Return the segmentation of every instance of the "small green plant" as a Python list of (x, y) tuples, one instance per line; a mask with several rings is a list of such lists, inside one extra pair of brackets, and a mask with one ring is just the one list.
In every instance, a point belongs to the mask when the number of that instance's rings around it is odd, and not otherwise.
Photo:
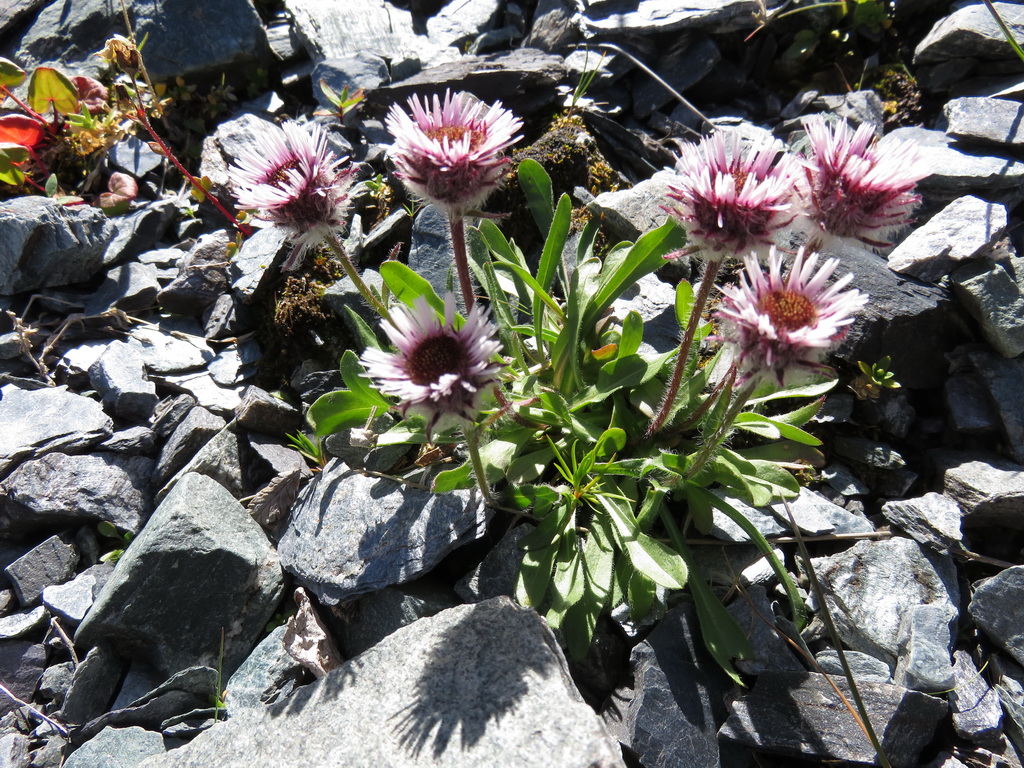
[(338, 93), (327, 84), (326, 80), (320, 79), (319, 86), (327, 100), (335, 107), (334, 111), (326, 110), (318, 110), (313, 114), (324, 116), (335, 116), (343, 123), (346, 115), (365, 99), (364, 89), (360, 88), (350, 94), (348, 86), (343, 87), (342, 92)]
[(321, 468), (327, 464), (327, 457), (323, 448), (323, 439), (318, 436), (316, 443), (300, 431), (293, 434), (287, 434), (286, 437), (290, 444), (304, 457), (310, 461), (316, 466)]
[(219, 652), (217, 668), (216, 670), (217, 674), (215, 691), (211, 698), (211, 703), (214, 709), (214, 721), (219, 721), (226, 712), (227, 704), (226, 705), (227, 692), (224, 687), (223, 674), (223, 669), (225, 650), (225, 631), (222, 626), (220, 634)]
[(861, 374), (851, 382), (850, 387), (859, 399), (877, 399), (880, 395), (882, 389), (898, 389), (902, 387), (895, 378), (895, 374), (888, 369), (891, 362), (890, 356), (885, 356), (876, 363), (871, 365), (860, 360), (857, 364)]
[(602, 52), (601, 57), (593, 69), (589, 68), (589, 57), (590, 51), (587, 47), (585, 54), (584, 69), (574, 90), (570, 100), (569, 110), (571, 112), (576, 110), (579, 103), (585, 96), (593, 84), (606, 58), (606, 53)]
[(134, 534), (128, 531), (124, 532), (119, 531), (114, 525), (106, 521), (101, 521), (97, 527), (97, 532), (105, 538), (116, 540), (120, 546), (104, 554), (99, 558), (101, 562), (107, 562), (116, 563), (123, 555), (126, 549), (134, 538)]

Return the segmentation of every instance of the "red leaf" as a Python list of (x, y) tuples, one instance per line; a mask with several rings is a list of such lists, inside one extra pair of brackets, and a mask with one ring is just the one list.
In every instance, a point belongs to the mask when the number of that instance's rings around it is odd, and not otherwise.
[(0, 142), (7, 142), (30, 148), (34, 147), (45, 137), (45, 131), (42, 125), (33, 119), (21, 114), (8, 114), (0, 116)]
[(95, 114), (102, 111), (106, 108), (108, 100), (108, 91), (103, 84), (92, 78), (84, 76), (75, 76), (70, 79), (77, 89), (79, 101), (84, 103), (91, 114)]

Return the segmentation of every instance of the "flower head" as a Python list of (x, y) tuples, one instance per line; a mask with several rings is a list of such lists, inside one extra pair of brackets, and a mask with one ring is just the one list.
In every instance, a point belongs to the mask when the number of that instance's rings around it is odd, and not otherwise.
[(348, 158), (338, 158), (329, 147), (327, 133), (317, 124), (302, 126), (288, 121), (279, 127), (271, 126), (253, 136), (254, 146), (240, 150), (236, 165), (229, 170), (238, 203), (244, 208), (256, 210), (259, 219), (287, 230), (295, 247), (283, 269), (296, 269), (304, 252), (344, 227), (348, 206), (348, 191), (351, 184), (353, 169), (341, 166)]
[(743, 150), (737, 133), (729, 141), (719, 132), (697, 143), (684, 146), (677, 160), (677, 169), (681, 177), (680, 185), (671, 187), (668, 196), (680, 205), (669, 210), (680, 219), (686, 231), (689, 242), (709, 259), (718, 259), (754, 250), (763, 251), (773, 244), (775, 234), (793, 220), (793, 192), (799, 169), (795, 160), (787, 154), (781, 154), (781, 145), (773, 140)]
[(384, 323), (384, 330), (398, 351), (392, 354), (368, 348), (361, 357), (368, 374), (382, 393), (397, 396), (402, 415), (417, 414), (426, 418), (428, 435), (436, 428), (443, 430), (477, 418), (485, 390), (496, 382), (500, 364), (490, 360), (500, 349), (495, 327), (477, 304), (470, 310), (462, 327), (455, 328), (455, 296), (450, 293), (445, 296), (445, 311), (443, 321), (420, 295), (411, 310), (401, 307), (391, 312), (391, 323)]
[(910, 215), (921, 198), (913, 192), (915, 184), (930, 173), (917, 149), (909, 143), (890, 143), (880, 147), (871, 126), (865, 123), (852, 132), (845, 121), (832, 125), (821, 115), (808, 118), (804, 123), (809, 141), (807, 168), (806, 209), (813, 228), (810, 245), (819, 246), (834, 238), (853, 239), (873, 248), (890, 246), (889, 237), (910, 222)]
[(804, 372), (823, 369), (821, 361), (826, 352), (845, 335), (846, 327), (854, 321), (853, 314), (866, 303), (868, 297), (855, 289), (843, 290), (853, 277), (849, 274), (827, 287), (827, 282), (839, 263), (837, 259), (829, 259), (815, 272), (818, 254), (806, 258), (803, 248), (799, 251), (786, 278), (782, 277), (782, 259), (773, 247), (769, 255), (767, 276), (755, 256), (748, 256), (738, 284), (724, 288), (720, 306), (716, 313), (721, 322), (719, 338), (733, 347), (740, 381), (756, 377), (773, 378), (781, 387), (786, 378)]
[(509, 161), (502, 153), (521, 137), (516, 133), (523, 123), (498, 102), (489, 107), (465, 93), (446, 93), (443, 103), (435, 94), (432, 103), (413, 96), (408, 100), (411, 115), (394, 104), (386, 119), (387, 128), (395, 139), (391, 152), (398, 174), (412, 193), (452, 215), (459, 215), (482, 205), (487, 196), (496, 188)]

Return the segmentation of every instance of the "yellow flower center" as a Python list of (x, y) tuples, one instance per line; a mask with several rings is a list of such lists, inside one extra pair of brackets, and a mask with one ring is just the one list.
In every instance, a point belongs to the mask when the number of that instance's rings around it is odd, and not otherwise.
[(475, 130), (467, 126), (439, 126), (425, 131), (424, 133), (432, 140), (440, 141), (444, 138), (448, 139), (451, 144), (461, 140), (468, 132), (470, 135), (470, 149), (474, 149), (482, 142), (485, 137), (485, 132), (477, 129)]
[(798, 292), (781, 290), (770, 293), (763, 298), (758, 306), (758, 310), (768, 315), (775, 327), (787, 330), (794, 330), (812, 325), (817, 320), (817, 313), (814, 303), (806, 296)]

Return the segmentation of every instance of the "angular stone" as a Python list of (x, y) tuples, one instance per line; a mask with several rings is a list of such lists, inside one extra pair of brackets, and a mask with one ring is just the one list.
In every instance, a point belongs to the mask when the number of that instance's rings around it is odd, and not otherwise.
[(362, 597), (352, 603), (348, 603), (343, 610), (335, 611), (338, 639), (342, 652), (350, 658), (359, 655), (399, 629), (424, 617), (433, 615), (459, 604), (457, 597), (437, 584), (421, 581), (399, 587), (389, 587)]
[(82, 620), (94, 602), (94, 598), (106, 583), (113, 569), (112, 564), (105, 562), (90, 567), (65, 584), (45, 587), (42, 594), (42, 602), (49, 610), (62, 619), (78, 624)]
[(29, 752), (30, 742), (29, 738), (19, 733), (8, 733), (0, 738), (0, 766), (7, 768), (30, 768), (30, 757)]
[(59, 720), (70, 725), (82, 725), (106, 712), (120, 681), (123, 667), (107, 643), (101, 643), (90, 649), (75, 670), (59, 715)]
[(340, 95), (347, 86), (350, 94), (361, 88), (368, 90), (375, 88), (388, 81), (389, 77), (387, 62), (379, 55), (360, 50), (349, 56), (322, 60), (315, 65), (311, 76), (314, 97), (321, 108), (333, 111), (337, 109), (328, 99), (319, 85), (324, 80), (328, 86)]
[(678, 174), (673, 171), (662, 170), (627, 189), (602, 193), (587, 205), (589, 209), (601, 214), (603, 225), (608, 227), (618, 238), (634, 242), (643, 234), (664, 224), (670, 214), (662, 208), (671, 185), (680, 183)]
[(32, 609), (15, 613), (0, 617), (0, 640), (9, 640), (24, 636), (38, 629), (47, 619), (49, 614), (45, 607), (40, 605)]
[(248, 302), (252, 302), (258, 291), (268, 283), (267, 278), (273, 265), (288, 245), (288, 232), (282, 227), (268, 227), (256, 230), (252, 236), (246, 239), (232, 259), (229, 269), (232, 291)]
[(143, 421), (151, 415), (158, 401), (155, 385), (146, 375), (142, 356), (136, 348), (124, 342), (113, 341), (89, 369), (90, 381), (102, 398), (105, 405), (116, 415), (133, 422)]
[(993, 406), (987, 401), (985, 388), (979, 376), (973, 373), (963, 373), (949, 377), (945, 385), (944, 399), (951, 426), (957, 432), (968, 434), (980, 434), (998, 430), (1001, 426)]
[(746, 674), (755, 675), (761, 674), (765, 669), (796, 670), (802, 671), (806, 668), (796, 657), (788, 644), (780, 635), (776, 628), (774, 611), (764, 587), (759, 584), (750, 587), (730, 603), (727, 609), (739, 625), (750, 642), (755, 654), (755, 659), (739, 659), (735, 662), (737, 669)]
[(1024, 468), (995, 454), (979, 452), (936, 451), (931, 454), (943, 487), (943, 493), (959, 504), (963, 511), (962, 524), (965, 528), (984, 526), (1002, 526), (1024, 530)]
[(154, 377), (156, 381), (176, 390), (187, 393), (193, 396), (199, 405), (213, 412), (226, 417), (230, 416), (241, 401), (245, 386), (241, 385), (226, 387), (218, 385), (209, 373), (202, 372)]
[(518, 608), (504, 598), (468, 606), (460, 606), (402, 628), (370, 650), (283, 701), (270, 705), (264, 713), (248, 712), (202, 734), (187, 745), (163, 757), (148, 758), (138, 768), (205, 768), (215, 764), (220, 768), (312, 768), (332, 764), (340, 754), (351, 768), (410, 767), (427, 760), (438, 766), (476, 768), (481, 765), (544, 765), (562, 768), (609, 768), (623, 765), (618, 748), (594, 714), (579, 698), (552, 633), (532, 610)]
[[(937, 22), (923, 39), (918, 42), (914, 55), (914, 64), (937, 63), (962, 57), (977, 57), (985, 59), (1012, 59), (1014, 55), (1012, 47), (1003, 35), (996, 21), (983, 4), (973, 4), (957, 8)], [(1024, 8), (1013, 2), (994, 2), (994, 7), (1016, 40), (1024, 37)]]
[(718, 46), (710, 36), (692, 32), (683, 32), (675, 37), (653, 67), (662, 82), (645, 77), (632, 92), (633, 115), (642, 120), (675, 99), (672, 94), (665, 86), (665, 82), (678, 92), (685, 92), (699, 82), (717, 66), (722, 57)]
[(881, 510), (886, 519), (892, 524), (898, 527), (918, 542), (943, 554), (962, 549), (961, 510), (955, 501), (938, 493), (928, 493), (921, 497), (887, 502), (882, 505)]
[(127, 342), (137, 348), (142, 355), (146, 369), (152, 374), (176, 374), (204, 367), (214, 358), (215, 354), (204, 338), (183, 333), (170, 327), (140, 326), (132, 329)]
[(152, 497), (149, 482), (154, 460), (140, 456), (128, 456), (98, 451), (90, 454), (70, 455), (55, 452), (24, 462), (0, 484), (7, 498), (0, 498), (0, 531), (25, 532), (44, 527), (87, 521), (106, 521), (123, 531), (138, 532), (152, 510)]
[[(584, 29), (589, 33), (620, 36), (662, 33), (695, 27), (706, 31), (721, 32), (752, 28), (755, 24), (754, 18), (758, 10), (757, 3), (752, 0), (694, 0), (683, 5), (671, 0), (599, 0), (588, 4), (583, 20)], [(775, 3), (769, 2), (767, 7), (772, 7)]]
[(104, 251), (115, 234), (114, 226), (101, 210), (88, 206), (65, 206), (50, 198), (27, 196), (0, 201), (0, 297), (50, 286), (61, 286), (88, 280), (102, 268)]
[[(172, 221), (177, 219), (180, 214), (175, 201), (168, 199), (158, 199), (124, 215), (111, 218), (117, 233), (104, 252), (104, 266), (110, 266), (122, 263), (153, 247), (164, 235)], [(139, 308), (149, 308), (153, 302), (142, 306), (140, 298), (136, 297), (131, 301), (126, 301), (130, 306), (133, 302)], [(127, 310), (128, 306), (122, 307)]]
[(274, 124), (266, 115), (257, 115), (250, 112), (244, 112), (220, 123), (214, 133), (204, 139), (201, 156), (200, 172), (202, 176), (210, 178), (214, 191), (228, 195), (233, 188), (229, 180), (229, 166), (239, 157), (243, 150), (260, 151), (254, 139)]
[(951, 655), (953, 643), (952, 626), (957, 617), (957, 611), (947, 605), (919, 605), (912, 608), (904, 616), (900, 627), (899, 656), (894, 675), (894, 682), (909, 689), (929, 693), (940, 693), (950, 689), (954, 683)]
[(112, 768), (127, 768), (138, 765), (145, 758), (164, 753), (166, 749), (162, 734), (135, 726), (123, 728), (107, 727), (72, 753), (63, 764), (63, 768), (96, 768), (100, 766)]
[(1024, 296), (1019, 285), (1003, 264), (980, 260), (957, 269), (952, 275), (953, 286), (961, 303), (979, 324), (983, 336), (1003, 357), (1014, 358), (1024, 352), (1024, 326), (1019, 322), (1024, 309)]
[(975, 590), (969, 606), (969, 611), (976, 624), (992, 640), (1011, 654), (1018, 663), (1024, 665), (1024, 628), (1018, 619), (1018, 609), (1024, 596), (1024, 566), (1015, 566), (1003, 570), (995, 576), (983, 581)]
[[(867, 654), (856, 651), (845, 651), (846, 659), (854, 679), (858, 682), (890, 683), (892, 674), (890, 668), (885, 662)], [(825, 674), (844, 676), (845, 674), (838, 652), (834, 650), (825, 650), (815, 655), (815, 659)]]
[[(445, 295), (448, 285), (457, 282), (453, 261), (449, 217), (434, 206), (430, 205), (420, 209), (414, 220), (408, 262), (410, 267), (418, 274), (428, 280), (436, 293), (441, 296)], [(459, 305), (463, 306), (461, 295), (458, 296)]]
[[(113, 423), (95, 400), (69, 392), (66, 387), (56, 387), (33, 390), (24, 390), (11, 385), (0, 386), (0, 397), (4, 410), (4, 429), (0, 431), (0, 477), (5, 476), (17, 461), (32, 456), (37, 456), (56, 450), (81, 450), (107, 439), (113, 433)], [(63, 414), (59, 421), (52, 418), (55, 413)]]
[[(215, 7), (197, 0), (182, 0), (169, 7), (157, 0), (138, 0), (132, 4), (132, 22), (137, 40), (147, 40), (144, 52), (147, 71), (154, 81), (166, 82), (176, 77), (218, 76), (225, 71), (240, 71), (266, 64), (269, 57), (269, 47), (264, 29), (254, 7), (246, 0), (224, 0)], [(106, 39), (125, 32), (120, 6), (100, 0), (80, 0), (69, 8), (49, 5), (40, 12), (23, 37), (16, 58), (24, 68), (33, 68), (43, 63), (57, 66), (71, 74), (83, 74), (99, 78), (103, 62), (94, 55)]]
[(979, 744), (990, 744), (997, 742), (1002, 730), (1002, 710), (997, 692), (990, 687), (975, 665), (969, 653), (959, 650), (953, 653), (953, 669), (955, 681), (948, 694), (954, 728), (959, 736)]
[[(283, 589), (283, 576), (276, 553), (257, 524), (220, 484), (206, 476), (190, 474), (180, 480), (118, 562), (114, 573), (76, 633), (76, 641), (87, 645), (107, 637), (121, 652), (132, 658), (145, 658), (167, 675), (194, 665), (217, 665), (222, 628), (224, 632), (223, 667), (230, 675), (248, 655), (280, 599)], [(225, 627), (225, 616), (232, 620)]]
[(433, 568), (442, 558), (459, 546), (483, 536), (490, 513), (475, 490), (435, 494), (381, 478), (365, 476), (348, 468), (344, 463), (333, 459), (300, 494), (277, 548), (284, 568), (328, 606), (415, 578)]
[(659, 354), (663, 354), (677, 348), (679, 344), (679, 329), (675, 313), (675, 287), (650, 273), (637, 280), (635, 284), (626, 289), (622, 294), (611, 306), (611, 315), (622, 321), (631, 310), (637, 312), (643, 321), (644, 335), (638, 353), (646, 358)]
[(967, 143), (988, 143), (1018, 145), (1024, 145), (1024, 126), (1021, 121), (1024, 116), (1024, 106), (1018, 102), (995, 98), (975, 97), (964, 97), (951, 100), (945, 105), (943, 112), (947, 123), (945, 129), (947, 134)]
[(518, 546), (519, 541), (531, 530), (530, 526), (521, 525), (515, 527), (502, 537), (494, 547), (487, 553), (482, 562), (455, 585), (455, 591), (465, 602), (478, 602), (500, 596), (514, 597), (517, 580), (524, 553)]
[[(752, 507), (738, 498), (730, 496), (721, 491), (716, 491), (716, 495), (745, 518), (764, 536), (776, 536), (786, 533), (788, 526), (783, 526), (770, 512)], [(712, 525), (711, 534), (717, 538), (725, 541), (742, 542), (750, 541), (749, 535), (728, 515), (714, 507), (712, 511)]]
[(245, 495), (244, 471), (240, 459), (241, 448), (238, 432), (232, 425), (223, 429), (201, 447), (181, 470), (167, 481), (165, 485), (156, 493), (156, 500), (159, 504), (174, 487), (180, 479), (191, 474), (199, 474), (212, 478), (236, 498), (240, 498)]
[(888, 256), (889, 268), (896, 272), (913, 276), (926, 281), (936, 282), (951, 271), (957, 262), (978, 258), (988, 251), (1004, 234), (1007, 224), (1006, 206), (988, 202), (970, 194), (955, 200), (922, 225), (915, 228)]
[(261, 710), (274, 701), (286, 698), (293, 693), (309, 674), (286, 650), (283, 642), (286, 626), (279, 626), (263, 639), (253, 652), (230, 678), (226, 686), (229, 717), (235, 717), (250, 709)]
[(150, 172), (157, 169), (164, 161), (163, 156), (154, 151), (147, 142), (134, 136), (130, 135), (119, 141), (110, 149), (107, 157), (111, 164), (117, 169), (128, 173), (137, 178), (141, 178)]
[(238, 425), (248, 430), (275, 436), (283, 436), (288, 433), (296, 431), (302, 427), (302, 415), (294, 406), (258, 387), (249, 385), (245, 390), (240, 403), (234, 412)]
[(66, 543), (58, 536), (51, 536), (5, 568), (4, 571), (9, 579), (21, 605), (27, 607), (35, 604), (40, 601), (44, 589), (49, 586), (64, 583), (74, 575), (80, 556), (74, 547)]
[(190, 409), (184, 418), (173, 431), (162, 449), (154, 471), (154, 485), (161, 487), (187, 464), (205, 444), (226, 426), (227, 421), (198, 405)]
[(197, 316), (227, 290), (229, 285), (227, 249), (230, 239), (226, 232), (221, 231), (212, 234), (202, 235), (182, 261), (177, 277), (159, 293), (157, 300), (164, 311), (176, 314)]
[(860, 541), (848, 550), (826, 558), (816, 558), (812, 561), (840, 636), (850, 648), (863, 651), (883, 660), (895, 660), (899, 652), (899, 628), (904, 615), (918, 605), (948, 606), (955, 611), (960, 597), (953, 560), (921, 549), (920, 545), (910, 539), (894, 538), (880, 541)]
[[(816, 673), (767, 671), (759, 677), (752, 691), (735, 702), (729, 717), (719, 734), (723, 738), (775, 753), (796, 757), (810, 757), (868, 763), (875, 763), (875, 751), (825, 677)], [(946, 715), (947, 705), (940, 699), (889, 684), (861, 682), (858, 686), (874, 728), (893, 768), (915, 768), (922, 750), (931, 740), (940, 721)], [(849, 702), (853, 700), (846, 681), (833, 679)]]
[(130, 314), (153, 307), (160, 286), (156, 266), (134, 262), (130, 262), (107, 271), (107, 277), (90, 299), (85, 308), (86, 315), (96, 315), (115, 307)]
[[(788, 501), (789, 510), (803, 533), (809, 535), (872, 533), (876, 528), (865, 517), (854, 514), (833, 503), (820, 494), (806, 488), (801, 488), (798, 497)], [(783, 502), (775, 502), (767, 508), (788, 529), (790, 525), (786, 506)]]
[[(13, 694), (23, 701), (28, 701), (32, 698), (46, 665), (46, 647), (42, 644), (35, 644), (21, 640), (0, 641), (0, 679)], [(18, 705), (5, 696), (0, 696), (0, 717), (18, 708)]]

